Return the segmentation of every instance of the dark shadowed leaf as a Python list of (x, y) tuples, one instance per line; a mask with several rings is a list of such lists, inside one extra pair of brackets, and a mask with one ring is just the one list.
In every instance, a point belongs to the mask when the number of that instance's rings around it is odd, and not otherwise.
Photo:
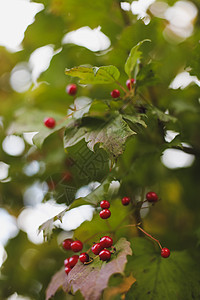
[(160, 250), (156, 250), (155, 246), (151, 241), (141, 238), (136, 238), (131, 241), (133, 256), (128, 260), (127, 269), (136, 278), (136, 282), (128, 292), (125, 299), (140, 299), (151, 300), (155, 299), (160, 300), (167, 299), (165, 300), (199, 299), (200, 293), (200, 287), (199, 282), (200, 274), (199, 261), (195, 261), (186, 251), (171, 251), (171, 254), (169, 258), (162, 258), (160, 254)]
[(108, 286), (108, 281), (112, 274), (117, 273), (121, 273), (124, 271), (125, 265), (127, 261), (127, 255), (131, 255), (132, 251), (130, 247), (130, 243), (124, 238), (121, 238), (115, 245), (116, 249), (116, 253), (112, 255), (110, 262), (103, 262), (96, 258), (92, 263), (88, 265), (84, 265), (80, 262), (72, 269), (68, 275), (65, 274), (63, 268), (57, 273), (53, 277), (47, 289), (46, 294), (46, 300), (50, 299), (55, 293), (58, 288), (62, 285), (64, 291), (67, 292), (73, 291), (75, 294), (79, 289), (85, 300), (96, 300), (100, 299), (102, 291)]

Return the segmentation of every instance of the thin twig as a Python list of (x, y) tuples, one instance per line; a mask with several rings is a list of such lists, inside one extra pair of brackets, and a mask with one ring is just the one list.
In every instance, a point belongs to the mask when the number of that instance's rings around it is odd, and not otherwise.
[(158, 244), (161, 249), (161, 251), (163, 247), (161, 245), (159, 241), (159, 240), (156, 239), (149, 234), (145, 231), (139, 226), (136, 227), (140, 230), (146, 235), (158, 243)]

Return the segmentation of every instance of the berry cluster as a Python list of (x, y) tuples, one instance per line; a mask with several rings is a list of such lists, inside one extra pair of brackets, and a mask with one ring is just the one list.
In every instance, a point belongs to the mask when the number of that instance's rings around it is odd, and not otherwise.
[[(77, 85), (72, 83), (67, 85), (66, 90), (67, 94), (71, 96), (75, 96), (77, 92)], [(44, 119), (44, 124), (47, 128), (52, 129), (56, 126), (56, 122), (54, 118), (50, 117), (48, 117)], [(126, 85), (129, 90), (131, 90), (134, 86), (135, 83), (135, 79), (131, 78), (126, 81)], [(120, 96), (120, 91), (117, 89), (115, 89), (110, 92), (112, 98), (119, 98)]]
[(110, 203), (106, 200), (104, 200), (100, 202), (100, 206), (102, 209), (99, 214), (102, 219), (106, 219), (110, 217), (111, 215), (111, 213), (109, 209), (110, 207)]
[[(112, 238), (108, 236), (105, 236), (101, 238), (99, 243), (94, 243), (94, 244), (91, 248), (91, 250), (94, 254), (99, 256), (100, 260), (104, 261), (108, 261), (110, 258), (112, 253), (114, 253), (114, 252), (107, 249), (107, 248), (111, 248), (113, 244), (113, 242)], [(65, 272), (67, 275), (70, 271), (77, 263), (79, 259), (81, 263), (85, 264), (89, 263), (93, 261), (92, 257), (90, 261), (90, 258), (87, 252), (84, 252), (79, 255), (74, 255), (64, 260)], [(73, 239), (65, 239), (62, 244), (63, 248), (66, 250), (71, 250), (74, 252), (78, 252), (82, 250), (83, 246), (82, 242), (78, 240), (74, 241)]]

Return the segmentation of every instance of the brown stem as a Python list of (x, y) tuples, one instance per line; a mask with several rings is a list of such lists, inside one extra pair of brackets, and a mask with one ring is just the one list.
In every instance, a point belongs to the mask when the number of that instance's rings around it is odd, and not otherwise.
[(130, 26), (131, 24), (130, 18), (129, 17), (127, 13), (126, 14), (126, 10), (125, 12), (121, 7), (121, 1), (120, 0), (116, 1), (118, 2), (118, 6), (119, 6), (122, 17), (124, 22), (125, 26)]
[(116, 82), (115, 80), (116, 84), (118, 84), (121, 89), (126, 93), (124, 94), (126, 94), (130, 93), (121, 85), (121, 83), (116, 80)]

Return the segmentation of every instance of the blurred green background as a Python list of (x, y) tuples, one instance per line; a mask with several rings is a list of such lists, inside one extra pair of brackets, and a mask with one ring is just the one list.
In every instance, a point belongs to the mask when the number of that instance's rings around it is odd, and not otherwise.
[[(144, 80), (142, 85), (138, 87), (139, 93), (156, 107), (178, 119), (176, 122), (166, 122), (163, 127), (158, 125), (157, 115), (146, 117), (147, 128), (126, 143), (125, 151), (118, 161), (114, 174), (121, 184), (118, 195), (113, 197), (113, 209), (120, 210), (117, 204), (124, 195), (138, 196), (143, 188), (146, 192), (153, 190), (158, 193), (160, 200), (153, 208), (145, 210), (144, 223), (145, 229), (160, 240), (162, 244), (172, 250), (199, 249), (200, 237), (200, 130), (200, 101), (199, 94), (200, 62), (199, 31), (200, 19), (199, 15), (200, 5), (199, 1), (136, 1), (100, 0), (92, 1), (71, 0), (17, 1), (5, 0), (0, 3), (0, 15), (7, 25), (0, 29), (0, 194), (0, 259), (0, 299), (44, 299), (45, 290), (53, 274), (62, 267), (66, 255), (60, 246), (62, 239), (73, 235), (73, 231), (79, 224), (75, 224), (73, 218), (81, 222), (91, 219), (94, 211), (90, 208), (79, 212), (60, 229), (55, 230), (53, 237), (48, 243), (42, 243), (42, 234), (37, 236), (38, 226), (61, 211), (74, 200), (78, 190), (81, 196), (92, 191), (97, 185), (90, 182), (102, 182), (109, 172), (109, 158), (105, 151), (97, 147), (95, 154), (89, 151), (84, 141), (64, 152), (62, 137), (64, 131), (55, 132), (46, 139), (41, 149), (34, 146), (29, 135), (23, 135), (14, 140), (10, 134), (18, 116), (22, 116), (28, 131), (42, 131), (44, 115), (55, 114), (58, 118), (67, 114), (69, 106), (73, 104), (73, 98), (66, 93), (67, 84), (78, 81), (65, 75), (64, 69), (82, 65), (115, 65), (120, 71), (121, 75), (119, 81), (125, 87), (127, 76), (124, 71), (124, 64), (131, 48), (143, 39), (150, 39), (151, 43), (144, 43), (141, 48)], [(78, 97), (88, 97), (92, 99), (110, 99), (110, 91), (118, 86), (108, 85), (84, 86), (78, 85)], [(93, 234), (88, 228), (92, 225), (86, 222), (75, 232), (75, 236), (84, 240), (86, 235)], [(72, 299), (72, 296), (57, 292), (55, 299)], [(80, 155), (79, 149), (84, 153), (84, 159), (91, 159), (92, 165), (86, 166)], [(17, 41), (17, 25), (22, 23), (21, 35)], [(136, 231), (122, 232), (128, 237), (137, 235)], [(98, 231), (99, 222), (94, 220), (96, 226), (92, 229)], [(103, 159), (103, 163), (98, 161), (98, 153)], [(123, 235), (119, 230), (116, 235)], [(82, 169), (88, 169), (85, 174)]]

